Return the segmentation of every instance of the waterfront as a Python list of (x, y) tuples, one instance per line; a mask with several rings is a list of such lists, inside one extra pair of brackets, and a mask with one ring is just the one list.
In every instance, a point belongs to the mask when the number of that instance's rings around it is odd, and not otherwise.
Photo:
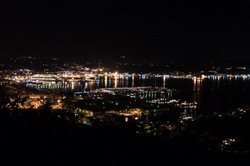
[(138, 77), (132, 78), (132, 77), (124, 79), (115, 79), (105, 77), (107, 78), (103, 78), (86, 82), (82, 82), (78, 81), (74, 82), (42, 82), (42, 84), (34, 84), (31, 86), (40, 90), (61, 91), (69, 91), (76, 92), (87, 91), (95, 89), (108, 88), (121, 88), (125, 87), (129, 88), (136, 87), (147, 87), (160, 88), (175, 89), (179, 91), (177, 98), (181, 99), (183, 101), (193, 101), (199, 103), (199, 107), (204, 111), (209, 112), (218, 112), (239, 107), (246, 105), (250, 105), (250, 80), (241, 78), (237, 79), (231, 79), (227, 78), (223, 79), (212, 79), (206, 78), (201, 80), (199, 79), (185, 79), (163, 78), (151, 78), (143, 79)]
[[(182, 158), (188, 158), (189, 151), (196, 155), (209, 161), (209, 155), (222, 156), (226, 155), (249, 154), (250, 150), (248, 129), (250, 99), (250, 80), (241, 78), (222, 78), (218, 79), (206, 78), (164, 78), (160, 77), (148, 78), (133, 77), (126, 79), (103, 78), (84, 82), (78, 81), (60, 82), (46, 81), (32, 84), (23, 82), (17, 82), (6, 80), (1, 83), (6, 90), (5, 97), (1, 102), (2, 106), (7, 103), (1, 110), (7, 110), (11, 121), (17, 121), (24, 126), (29, 123), (32, 127), (33, 123), (41, 127), (48, 121), (50, 122), (45, 125), (49, 128), (57, 123), (63, 124), (67, 131), (67, 137), (62, 139), (63, 131), (57, 137), (67, 142), (68, 146), (66, 149), (77, 156), (74, 146), (79, 143), (73, 143), (76, 138), (80, 144), (81, 148), (87, 146), (87, 149), (93, 152), (93, 146), (105, 153), (115, 149), (121, 153), (118, 157), (139, 153), (152, 158), (154, 162), (159, 155), (163, 161), (165, 156), (155, 147), (162, 149), (168, 148), (166, 153), (170, 156), (183, 155)], [(62, 142), (53, 142), (62, 149)], [(111, 144), (117, 144), (126, 150), (122, 150)], [(35, 132), (32, 128), (28, 130), (23, 126), (22, 130)], [(73, 127), (75, 136), (70, 138)], [(82, 140), (92, 143), (86, 146)], [(140, 163), (140, 159), (134, 158), (128, 161), (134, 160)], [(68, 128), (69, 124), (80, 127), (79, 129), (72, 126)], [(88, 156), (90, 155), (87, 151), (83, 153)], [(57, 130), (57, 126), (53, 126), (54, 130)], [(121, 140), (125, 146), (121, 145)], [(46, 150), (40, 148), (42, 152)], [(107, 149), (100, 149), (104, 147)]]
[(65, 1), (49, 3), (37, 1), (26, 3), (22, 1), (17, 3), (6, 1), (1, 7), (1, 18), (0, 83), (0, 161), (5, 165), (50, 165), (54, 166), (73, 165), (127, 166), (188, 165), (227, 165), (250, 165), (250, 79), (249, 32), (250, 24), (248, 24), (250, 7), (247, 1), (219, 2), (193, 2), (180, 0), (180, 1), (147, 2), (125, 1), (80, 1), (80, 3)]

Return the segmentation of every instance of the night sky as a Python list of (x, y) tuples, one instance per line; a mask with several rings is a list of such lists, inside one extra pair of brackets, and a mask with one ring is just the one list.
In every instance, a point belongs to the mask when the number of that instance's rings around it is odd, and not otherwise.
[(220, 3), (216, 1), (196, 2), (174, 0), (170, 1), (162, 2), (153, 1), (149, 2), (143, 1), (107, 1), (99, 2), (93, 0), (80, 3), (76, 3), (63, 1), (59, 3), (47, 3), (40, 1), (25, 3), (21, 1), (19, 3), (9, 2), (1, 5), (0, 9), (1, 19), (1, 24), (0, 28), (1, 32), (0, 55), (19, 55), (50, 56), (67, 57), (71, 56), (80, 57), (104, 58), (110, 56), (125, 56), (137, 59), (143, 58), (150, 59), (158, 59), (166, 62), (173, 59), (181, 61), (194, 61), (196, 64), (203, 60), (222, 61), (234, 61), (245, 62), (250, 59), (249, 53), (250, 7), (248, 1), (240, 0), (232, 2)]

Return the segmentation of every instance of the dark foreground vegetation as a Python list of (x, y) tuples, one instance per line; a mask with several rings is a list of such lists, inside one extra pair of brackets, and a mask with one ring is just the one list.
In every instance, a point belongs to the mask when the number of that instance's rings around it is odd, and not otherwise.
[(0, 162), (10, 165), (14, 164), (21, 165), (98, 165), (175, 165), (179, 164), (190, 165), (211, 165), (215, 164), (224, 165), (248, 165), (250, 159), (247, 154), (241, 154), (221, 153), (212, 149), (208, 149), (210, 142), (200, 142), (190, 134), (184, 133), (172, 140), (164, 137), (155, 137), (137, 136), (133, 134), (133, 129), (124, 126), (114, 127), (86, 127), (69, 120), (63, 118), (59, 118), (60, 113), (55, 113), (48, 111), (22, 111), (16, 110), (12, 111), (0, 110), (0, 131), (1, 135), (0, 140), (1, 154), (1, 158)]

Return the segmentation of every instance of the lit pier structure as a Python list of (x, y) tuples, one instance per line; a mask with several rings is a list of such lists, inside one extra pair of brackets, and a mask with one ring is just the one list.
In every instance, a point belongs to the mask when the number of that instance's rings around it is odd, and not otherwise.
[(75, 86), (78, 84), (84, 83), (87, 81), (83, 75), (79, 74), (61, 73), (59, 74), (36, 74), (32, 75), (27, 79), (26, 80), (26, 86), (36, 88), (40, 90), (45, 89), (54, 90), (75, 89)]
[(46, 81), (48, 82), (51, 81), (49, 82), (63, 81), (63, 79), (57, 75), (53, 74), (35, 74), (31, 76), (30, 77), (28, 80), (28, 82), (37, 83), (47, 82)]
[(52, 74), (35, 74), (31, 76), (30, 77), (28, 81), (33, 82), (53, 82), (64, 81), (71, 82), (86, 81), (84, 80), (88, 81), (95, 80), (97, 77), (97, 75), (92, 73), (84, 73), (76, 72), (78, 73), (70, 72), (62, 72), (64, 73)]

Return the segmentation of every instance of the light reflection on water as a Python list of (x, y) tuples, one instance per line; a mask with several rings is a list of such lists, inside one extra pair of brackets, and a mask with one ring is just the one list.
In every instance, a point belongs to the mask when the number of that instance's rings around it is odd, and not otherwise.
[(237, 83), (242, 85), (239, 88), (245, 84), (246, 87), (250, 82), (250, 80), (244, 80), (240, 79), (236, 80), (225, 79), (223, 80), (219, 79), (215, 80), (211, 79), (203, 79), (205, 80), (199, 79), (183, 79), (159, 78), (149, 78), (145, 79), (137, 77), (133, 77), (129, 78), (127, 77), (123, 78), (119, 78), (103, 77), (105, 78), (100, 78), (96, 80), (84, 81), (73, 81), (75, 82), (61, 81), (56, 82), (54, 81), (43, 81), (42, 84), (34, 84), (33, 87), (41, 90), (45, 89), (52, 90), (71, 90), (76, 91), (85, 89), (89, 88), (90, 89), (104, 88), (127, 87), (140, 87), (145, 86), (170, 88), (188, 90), (192, 89), (193, 92), (199, 92), (204, 88), (212, 90), (220, 88), (230, 87), (235, 88), (234, 85)]
[(144, 79), (137, 77), (132, 76), (132, 77), (117, 78), (115, 79), (109, 77), (101, 78), (100, 79), (86, 82), (44, 82), (40, 84), (35, 85), (35, 88), (42, 90), (69, 91), (81, 91), (91, 89), (102, 88), (125, 87), (138, 87), (142, 86), (163, 87), (172, 89), (176, 89), (180, 92), (175, 97), (181, 100), (194, 101), (198, 102), (200, 107), (204, 110), (209, 111), (215, 111), (226, 110), (232, 108), (238, 107), (244, 105), (250, 105), (250, 80), (238, 79), (203, 79), (205, 80), (197, 79), (182, 79), (160, 78), (152, 78)]
[(35, 88), (42, 90), (44, 89), (53, 90), (71, 90), (76, 91), (81, 90), (85, 88), (95, 89), (98, 88), (107, 88), (126, 87), (137, 87), (144, 86), (161, 87), (165, 87), (166, 85), (166, 80), (161, 79), (163, 78), (145, 79), (132, 77), (132, 78), (125, 77), (124, 79), (122, 78), (117, 78), (105, 77), (95, 80), (93, 80), (85, 82), (78, 81), (72, 82), (63, 82), (61, 81), (57, 82), (53, 82), (45, 81), (40, 84), (35, 85)]

